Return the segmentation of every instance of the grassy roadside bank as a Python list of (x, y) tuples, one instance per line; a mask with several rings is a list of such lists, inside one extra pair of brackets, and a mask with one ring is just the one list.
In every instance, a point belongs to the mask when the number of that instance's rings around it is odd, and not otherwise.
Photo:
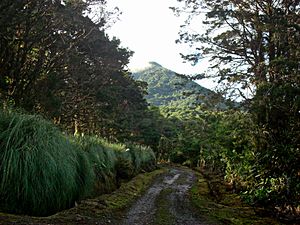
[(238, 194), (226, 191), (226, 187), (220, 178), (213, 174), (205, 174), (205, 178), (199, 171), (195, 171), (197, 177), (197, 181), (191, 189), (190, 192), (190, 196), (191, 200), (197, 211), (204, 217), (212, 224), (222, 224), (245, 225), (279, 225), (280, 223), (272, 218), (262, 217), (259, 216), (256, 211), (259, 210), (249, 206), (243, 203), (240, 198)]
[(52, 123), (37, 115), (30, 115), (12, 111), (0, 111), (0, 212), (22, 215), (37, 216), (49, 216), (66, 209), (72, 208), (76, 202), (86, 199), (91, 198), (114, 191), (124, 179), (128, 180), (140, 173), (145, 171), (149, 172), (156, 168), (156, 160), (154, 152), (149, 147), (128, 143), (112, 143), (98, 136), (88, 136), (76, 137), (65, 134)]
[(141, 173), (128, 182), (122, 183), (119, 189), (110, 194), (102, 195), (96, 198), (84, 200), (80, 202), (74, 207), (68, 210), (63, 211), (48, 217), (39, 217), (19, 216), (8, 214), (0, 213), (0, 225), (16, 224), (21, 225), (29, 224), (33, 225), (66, 224), (115, 224), (123, 219), (124, 210), (125, 212), (134, 201), (144, 193), (154, 180), (156, 178), (167, 170), (166, 168), (161, 168), (148, 173)]

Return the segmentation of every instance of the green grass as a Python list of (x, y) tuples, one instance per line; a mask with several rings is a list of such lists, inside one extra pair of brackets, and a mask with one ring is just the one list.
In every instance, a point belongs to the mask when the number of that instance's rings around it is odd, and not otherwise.
[(149, 148), (133, 145), (128, 148), (122, 144), (116, 144), (110, 143), (99, 137), (84, 137), (78, 138), (66, 136), (51, 123), (38, 116), (19, 114), (21, 113), (4, 112), (0, 111), (0, 210), (8, 212), (40, 216), (50, 215), (56, 212), (73, 206), (75, 201), (86, 198), (108, 193), (117, 188), (119, 178), (131, 178), (138, 173), (142, 171), (149, 171), (155, 167), (155, 156), (152, 150)]
[(89, 196), (96, 196), (104, 193), (108, 193), (116, 189), (119, 179), (130, 179), (135, 175), (143, 171), (150, 171), (154, 169), (156, 164), (155, 155), (151, 149), (146, 147), (131, 144), (131, 145), (127, 147), (123, 144), (115, 143), (110, 143), (103, 139), (98, 137), (92, 136), (87, 136), (85, 137), (76, 138), (75, 141), (81, 147), (83, 151), (87, 153), (90, 162), (92, 163), (95, 174), (94, 187), (94, 192)]
[[(240, 197), (236, 194), (230, 193), (225, 191), (225, 188), (220, 180), (216, 179), (215, 182), (219, 184), (220, 193), (219, 200), (216, 200), (215, 197), (211, 196), (211, 190), (207, 182), (200, 173), (197, 172), (197, 183), (191, 188), (190, 193), (190, 197), (193, 204), (196, 208), (198, 214), (204, 217), (209, 223), (214, 224), (222, 224), (245, 225), (261, 225), (265, 224), (276, 225), (280, 223), (270, 218), (266, 218), (260, 217), (255, 213), (254, 209), (242, 203)], [(210, 179), (211, 182), (214, 178), (212, 175)]]
[(105, 143), (102, 139), (95, 137), (91, 137), (87, 136), (87, 137), (76, 138), (75, 140), (76, 142), (86, 154), (93, 170), (95, 175), (93, 179), (93, 190), (89, 193), (89, 197), (90, 197), (110, 192), (116, 188), (116, 174), (115, 170), (117, 159), (114, 149), (108, 148), (108, 143)]
[(81, 171), (81, 179), (78, 179), (78, 173), (82, 165), (79, 165), (78, 157), (80, 157), (79, 153), (75, 147), (63, 136), (61, 132), (48, 122), (37, 116), (33, 116), (1, 112), (0, 118), (0, 191), (1, 207), (11, 212), (31, 214), (34, 215), (46, 215), (73, 205), (75, 199), (79, 196), (85, 182), (84, 173), (86, 172)]
[(117, 170), (117, 177), (120, 179), (129, 179), (133, 177), (134, 175), (135, 170), (135, 166), (133, 160), (132, 155), (129, 151), (128, 149), (124, 149), (120, 151), (115, 152), (117, 153), (118, 161), (116, 168)]
[(124, 213), (129, 209), (127, 208), (140, 197), (149, 187), (155, 178), (166, 172), (165, 168), (162, 169), (158, 169), (149, 173), (143, 173), (138, 175), (129, 181), (130, 182), (123, 183), (119, 189), (110, 194), (106, 194), (90, 199), (82, 200), (78, 206), (58, 213), (49, 217), (32, 217), (0, 213), (0, 224), (98, 224), (107, 224), (108, 219), (115, 219), (109, 224), (120, 224), (113, 221), (122, 221), (124, 218)]
[(155, 167), (156, 161), (155, 155), (153, 151), (148, 147), (136, 145), (129, 145), (127, 150), (131, 155), (132, 160), (134, 165), (135, 173), (139, 173), (141, 171), (151, 171)]

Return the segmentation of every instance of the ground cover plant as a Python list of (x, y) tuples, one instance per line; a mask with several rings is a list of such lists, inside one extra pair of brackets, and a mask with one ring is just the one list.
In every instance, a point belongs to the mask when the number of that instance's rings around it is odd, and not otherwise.
[(62, 133), (48, 122), (37, 116), (33, 116), (18, 114), (1, 112), (0, 127), (0, 160), (1, 164), (0, 169), (0, 190), (1, 208), (11, 212), (44, 215), (71, 206), (79, 195), (80, 188), (77, 171), (78, 168), (77, 155), (81, 153), (62, 135)]
[[(6, 112), (0, 111), (0, 210), (2, 211), (40, 216), (48, 215), (74, 205), (75, 201), (88, 197), (102, 194), (114, 190), (117, 186), (118, 175), (122, 173), (116, 171), (119, 169), (125, 170), (121, 172), (131, 174), (129, 178), (146, 168), (152, 168), (155, 161), (155, 157), (151, 149), (132, 145), (130, 153), (133, 157), (127, 157), (126, 146), (121, 144), (112, 144), (98, 137), (83, 137), (79, 138), (69, 137), (65, 135), (51, 123), (45, 120), (40, 116), (28, 115), (12, 112)], [(117, 166), (122, 156), (126, 157), (134, 172), (125, 172), (126, 168)]]

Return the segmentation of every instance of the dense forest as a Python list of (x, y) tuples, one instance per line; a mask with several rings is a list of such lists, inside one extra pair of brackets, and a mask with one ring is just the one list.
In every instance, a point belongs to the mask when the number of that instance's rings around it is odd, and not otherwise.
[[(0, 3), (1, 16), (0, 21), (0, 101), (1, 106), (0, 125), (0, 209), (4, 211), (34, 215), (47, 215), (72, 206), (78, 200), (112, 191), (119, 185), (119, 180), (131, 178), (142, 170), (146, 171), (155, 168), (155, 155), (151, 149), (137, 144), (151, 145), (151, 141), (143, 140), (151, 126), (143, 126), (144, 120), (152, 117), (152, 113), (148, 111), (147, 104), (142, 95), (142, 88), (132, 78), (126, 67), (132, 52), (119, 46), (121, 42), (115, 38), (109, 38), (105, 31), (110, 24), (110, 18), (117, 13), (117, 9), (111, 12), (106, 10), (106, 1), (38, 1), (34, 0), (22, 1), (5, 0)], [(96, 15), (92, 19), (87, 16), (95, 5), (99, 7)]]
[[(259, 1), (255, 0), (245, 1), (223, 1), (215, 0), (211, 1), (179, 0), (181, 6), (172, 8), (175, 14), (185, 16), (179, 35), (178, 43), (188, 43), (194, 46), (194, 53), (182, 56), (187, 60), (196, 63), (204, 57), (210, 57), (210, 67), (205, 74), (206, 77), (218, 77), (221, 85), (226, 93), (233, 97), (237, 95), (244, 98), (245, 111), (232, 113), (228, 112), (213, 113), (208, 117), (211, 121), (199, 116), (200, 121), (208, 123), (208, 127), (215, 129), (208, 137), (210, 148), (201, 146), (201, 159), (210, 167), (216, 165), (234, 185), (240, 185), (247, 201), (271, 207), (281, 213), (289, 213), (295, 215), (299, 213), (300, 187), (299, 165), (300, 155), (299, 147), (300, 139), (300, 95), (299, 56), (300, 52), (299, 1), (283, 1), (271, 0)], [(193, 27), (197, 19), (204, 14), (205, 16), (204, 24), (207, 29), (203, 32), (197, 32)], [(244, 94), (246, 90), (251, 93), (250, 97)], [(206, 141), (204, 134), (201, 140)], [(198, 110), (198, 114), (204, 113)]]
[[(127, 67), (133, 52), (120, 46), (121, 40), (107, 36), (107, 32), (119, 10), (108, 11), (106, 0), (45, 0), (34, 0), (18, 1), (2, 0), (0, 4), (0, 175), (0, 211), (38, 215), (47, 215), (72, 206), (77, 200), (109, 192), (117, 187), (121, 179), (128, 179), (142, 171), (149, 171), (155, 168), (155, 160), (168, 161), (212, 171), (221, 175), (230, 186), (232, 191), (239, 193), (247, 204), (267, 208), (276, 215), (290, 219), (298, 218), (300, 210), (300, 44), (300, 28), (299, 23), (300, 1), (296, 0), (239, 0), (177, 0), (180, 6), (171, 8), (176, 16), (184, 17), (177, 43), (189, 43), (194, 50), (192, 54), (181, 56), (195, 65), (203, 58), (209, 57), (211, 64), (204, 75), (192, 77), (176, 74), (152, 62), (151, 67), (144, 71), (132, 74)], [(221, 92), (216, 93), (197, 85), (193, 80), (203, 77), (217, 77)], [(206, 30), (198, 33), (192, 28), (200, 15), (205, 15), (204, 23)], [(238, 103), (234, 101), (237, 97), (243, 100)]]

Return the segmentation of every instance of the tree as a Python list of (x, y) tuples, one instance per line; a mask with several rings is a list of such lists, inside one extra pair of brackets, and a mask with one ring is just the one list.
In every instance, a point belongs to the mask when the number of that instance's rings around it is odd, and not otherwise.
[[(1, 98), (20, 106), (32, 105), (32, 96), (35, 89), (36, 83), (44, 78), (46, 74), (55, 74), (60, 65), (59, 58), (62, 52), (56, 51), (55, 55), (49, 46), (53, 46), (59, 36), (55, 34), (55, 27), (58, 23), (60, 19), (53, 20), (51, 16), (56, 7), (51, 1), (44, 1), (43, 3), (39, 1), (2, 1), (0, 7), (2, 16), (0, 21), (1, 65), (0, 87), (1, 93)], [(45, 8), (48, 10), (46, 14)]]
[[(274, 67), (274, 60), (284, 56), (288, 57), (290, 63), (294, 65), (294, 72), (297, 72), (297, 65), (295, 65), (295, 58), (299, 52), (299, 46), (296, 44), (299, 39), (299, 27), (297, 23), (297, 19), (299, 12), (299, 1), (275, 1), (271, 0), (263, 1), (254, 0), (248, 1), (221, 1), (217, 0), (213, 1), (202, 1), (191, 0), (185, 1), (186, 5), (183, 9), (177, 8), (172, 8), (175, 12), (179, 13), (190, 9), (189, 16), (180, 33), (180, 38), (177, 42), (185, 42), (193, 44), (196, 49), (194, 54), (184, 55), (185, 58), (196, 63), (203, 57), (210, 56), (213, 63), (210, 69), (215, 69), (212, 74), (207, 75), (219, 77), (219, 82), (224, 81), (242, 84), (237, 88), (256, 88), (262, 83), (272, 81), (276, 78)], [(206, 19), (204, 22), (206, 29), (205, 33), (199, 33), (191, 32), (189, 26), (197, 16), (206, 11)]]
[[(86, 1), (76, 0), (54, 1), (5, 1), (0, 2), (0, 13), (5, 16), (0, 18), (0, 51), (0, 99), (4, 104), (22, 108), (32, 113), (39, 113), (52, 120), (63, 129), (71, 133), (99, 134), (110, 139), (131, 140), (141, 142), (142, 134), (141, 119), (147, 111), (147, 104), (142, 95), (143, 91), (139, 83), (134, 81), (126, 68), (132, 54), (130, 50), (120, 47), (120, 40), (108, 37), (105, 31), (114, 12), (106, 11), (106, 0), (90, 0)], [(100, 15), (91, 19), (87, 15), (96, 4)]]
[[(182, 29), (179, 42), (185, 42), (193, 44), (196, 48), (195, 53), (183, 57), (197, 63), (201, 57), (209, 56), (212, 63), (210, 68), (212, 73), (205, 75), (218, 77), (220, 82), (226, 87), (230, 86), (233, 91), (246, 99), (254, 120), (261, 130), (256, 138), (257, 144), (256, 155), (258, 159), (256, 172), (260, 179), (254, 189), (259, 187), (266, 190), (261, 198), (273, 205), (287, 209), (287, 205), (291, 207), (295, 214), (295, 208), (300, 201), (296, 196), (300, 194), (299, 184), (299, 165), (300, 121), (299, 117), (300, 103), (300, 81), (299, 77), (300, 31), (299, 23), (300, 1), (282, 0), (266, 0), (262, 1), (254, 0), (247, 1), (227, 0), (198, 1), (194, 0), (178, 1), (186, 3), (183, 8), (172, 8), (177, 13), (188, 12), (188, 18)], [(203, 10), (207, 18), (204, 22), (207, 29), (203, 34), (190, 32), (188, 28)], [(249, 89), (252, 93), (250, 97), (245, 96), (243, 89)]]

